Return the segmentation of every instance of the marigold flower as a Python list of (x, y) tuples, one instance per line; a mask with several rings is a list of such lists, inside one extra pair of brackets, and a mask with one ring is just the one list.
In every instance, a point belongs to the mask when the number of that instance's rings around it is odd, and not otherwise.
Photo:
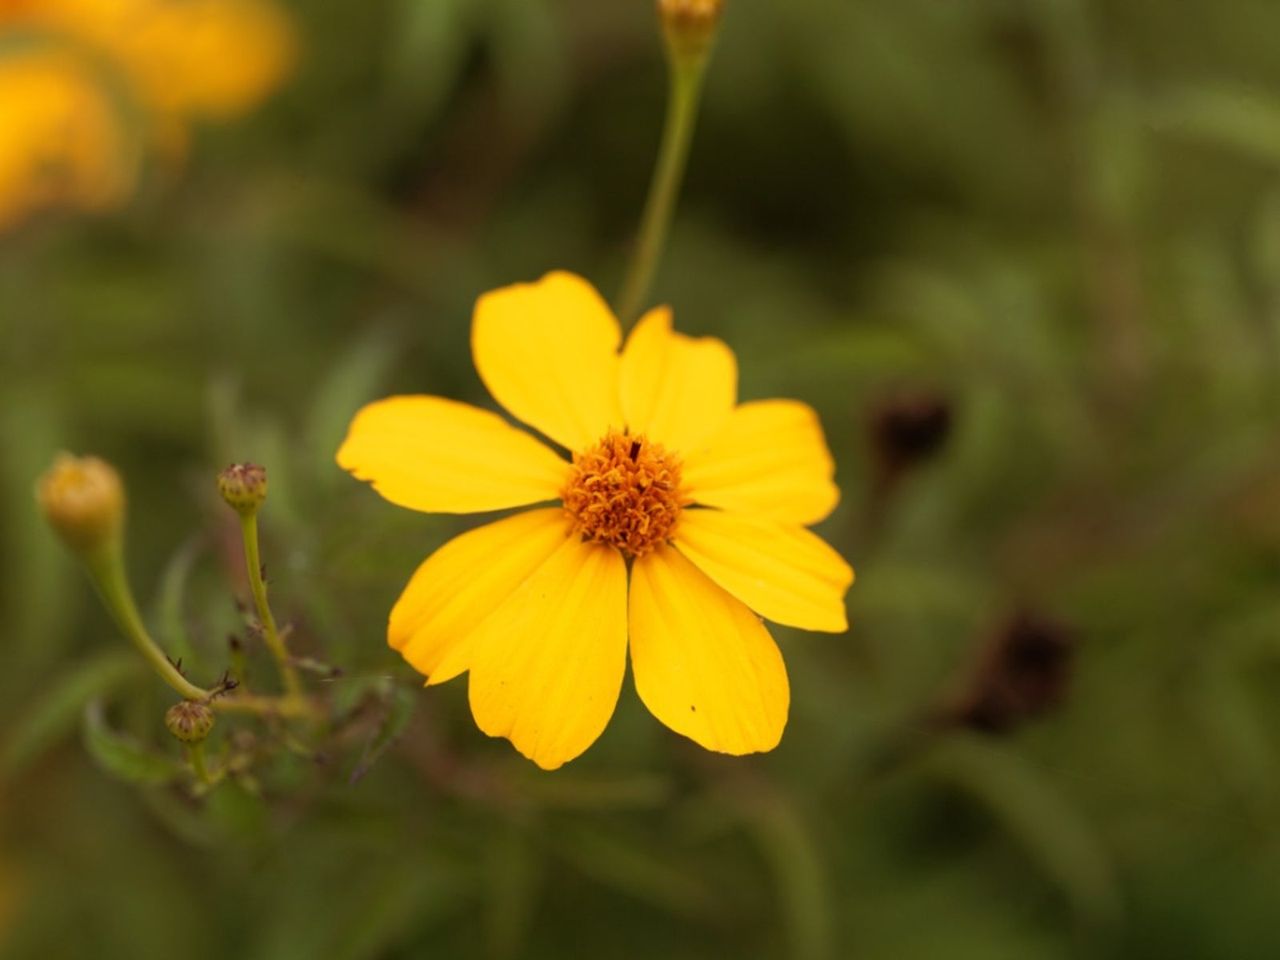
[(711, 750), (738, 755), (772, 749), (780, 740), (789, 709), (789, 686), (781, 654), (760, 618), (806, 629), (843, 633), (847, 626), (843, 598), (854, 577), (848, 563), (806, 527), (828, 516), (838, 499), (833, 463), (813, 409), (788, 399), (736, 404), (737, 360), (723, 341), (675, 334), (667, 307), (643, 316), (621, 349), (620, 325), (594, 288), (580, 277), (562, 272), (486, 294), (477, 302), (472, 329), (473, 361), (490, 392), (513, 416), (572, 453), (572, 462), (495, 414), (437, 396), (399, 396), (372, 403), (358, 412), (337, 455), (337, 463), (399, 506), (428, 512), (471, 513), (559, 501), (493, 522), (452, 539), (421, 564), (390, 613), (388, 642), (435, 685), (469, 671), (469, 699), (476, 722), (488, 735), (505, 737), (539, 766), (552, 770), (582, 753), (605, 730), (620, 693), (629, 646), (636, 688), (644, 704), (662, 723)]

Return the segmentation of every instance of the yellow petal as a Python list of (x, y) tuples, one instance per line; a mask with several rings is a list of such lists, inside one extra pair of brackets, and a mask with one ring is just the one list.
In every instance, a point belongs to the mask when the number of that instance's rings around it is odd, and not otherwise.
[(527, 511), (464, 533), (445, 544), (420, 565), (390, 613), (388, 643), (434, 685), (454, 678), (469, 667), (472, 636), (486, 618), (510, 596), (563, 542), (571, 530), (563, 510), (559, 507)]
[(384, 498), (403, 507), (429, 512), (462, 513), (500, 509), (558, 498), (571, 466), (530, 435), (512, 427), (495, 414), (461, 403), (433, 396), (397, 396), (370, 404), (357, 413), (337, 454), (337, 463), (360, 480), (369, 480)]
[(695, 339), (673, 332), (670, 309), (663, 307), (652, 310), (641, 319), (629, 337), (622, 355), (620, 381), (623, 413), (630, 433), (643, 435), (686, 457), (701, 447), (721, 428), (736, 403), (737, 367), (733, 353), (722, 341), (712, 338)]
[(631, 654), (637, 692), (650, 711), (664, 724), (708, 749), (736, 755), (771, 750), (780, 741), (790, 704), (786, 670), (777, 646), (757, 616), (713, 582), (677, 551), (664, 545), (634, 562), (629, 610)]
[(586, 280), (568, 273), (555, 272), (535, 283), (513, 285), (483, 295), (476, 304), (471, 335), (475, 368), (495, 399), (516, 417), (572, 451), (581, 450), (599, 441), (610, 429), (622, 426), (618, 400), (618, 347), (621, 336), (618, 322), (598, 293)]
[(712, 580), (766, 619), (809, 630), (844, 632), (848, 627), (843, 597), (855, 578), (852, 569), (841, 556), (821, 539), (802, 527), (715, 510), (695, 509), (682, 512), (675, 542), (677, 547)]
[(721, 431), (711, 441), (708, 448), (687, 457), (683, 474), (685, 492), (697, 503), (735, 511), (741, 511), (787, 523), (809, 525), (827, 517), (838, 502), (839, 492), (833, 481), (834, 462), (828, 450), (817, 415), (808, 405), (788, 400), (767, 400), (743, 404), (735, 409)]
[(626, 648), (626, 568), (621, 554), (613, 548), (570, 538), (485, 621), (473, 641), (469, 696), (474, 719), (485, 734), (507, 737), (517, 749), (544, 769), (553, 769), (578, 756), (599, 737), (614, 712), (625, 670)]

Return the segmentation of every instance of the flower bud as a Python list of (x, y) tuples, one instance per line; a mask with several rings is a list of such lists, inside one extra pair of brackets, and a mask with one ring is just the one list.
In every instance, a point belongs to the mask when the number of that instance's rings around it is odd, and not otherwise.
[(724, 10), (725, 0), (657, 0), (658, 13), (671, 51), (678, 57), (700, 57), (706, 53), (715, 36)]
[(882, 403), (872, 412), (870, 428), (873, 447), (882, 468), (889, 473), (894, 474), (922, 465), (938, 456), (946, 447), (953, 427), (953, 413), (951, 403), (943, 396), (929, 392), (898, 395)]
[(91, 551), (118, 537), (123, 523), (125, 508), (125, 493), (119, 473), (110, 464), (96, 457), (76, 457), (65, 453), (59, 455), (51, 467), (42, 475), (37, 484), (36, 497), (43, 515), (59, 535), (72, 549), (83, 552)]
[(952, 721), (968, 728), (992, 734), (1007, 733), (1057, 707), (1065, 698), (1070, 683), (1077, 636), (1068, 626), (1042, 615), (1020, 612), (997, 631), (980, 651), (967, 683), (950, 712)]
[(231, 464), (218, 474), (218, 489), (225, 502), (243, 516), (254, 514), (266, 499), (268, 486), (266, 468), (250, 463)]
[(174, 705), (165, 713), (165, 724), (168, 730), (175, 738), (184, 743), (197, 743), (205, 740), (213, 728), (215, 721), (214, 713), (208, 705), (197, 701), (185, 700)]

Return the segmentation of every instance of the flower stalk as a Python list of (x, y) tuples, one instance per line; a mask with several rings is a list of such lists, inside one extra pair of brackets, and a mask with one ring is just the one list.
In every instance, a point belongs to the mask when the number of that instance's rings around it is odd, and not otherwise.
[(658, 11), (662, 24), (669, 71), (668, 101), (659, 151), (635, 246), (625, 280), (617, 302), (617, 312), (624, 325), (633, 322), (643, 310), (664, 251), (671, 223), (683, 181), (700, 105), (706, 71), (723, 7), (721, 0), (659, 0)]
[(239, 515), (247, 572), (259, 625), (264, 642), (275, 661), (287, 693), (282, 702), (289, 704), (292, 713), (299, 704), (305, 705), (300, 679), (269, 605), (260, 552), (257, 516), (259, 509), (266, 499), (268, 490), (267, 472), (263, 467), (250, 463), (231, 464), (218, 474), (217, 483), (221, 497)]
[(300, 702), (302, 695), (301, 684), (268, 602), (266, 586), (262, 573), (256, 513), (241, 513), (241, 529), (248, 577), (264, 642), (276, 662), (285, 687), (287, 701)]
[(153, 640), (144, 625), (125, 572), (122, 546), (119, 538), (112, 538), (84, 554), (83, 558), (87, 572), (105, 606), (121, 630), (161, 679), (185, 700), (207, 701), (212, 695), (212, 691), (199, 687), (187, 680)]
[(208, 769), (205, 754), (205, 745), (202, 741), (189, 744), (187, 749), (188, 759), (192, 770), (199, 784), (206, 787), (213, 785), (214, 780)]

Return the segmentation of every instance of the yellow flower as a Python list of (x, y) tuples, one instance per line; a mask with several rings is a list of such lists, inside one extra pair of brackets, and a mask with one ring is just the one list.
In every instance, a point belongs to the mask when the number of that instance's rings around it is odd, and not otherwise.
[(292, 63), (294, 48), (291, 25), (278, 8), (261, 0), (26, 0), (33, 19), (94, 45), (122, 68), (145, 107), (161, 118), (207, 117), (221, 120), (244, 113), (278, 85)]
[(368, 405), (357, 414), (337, 455), (337, 463), (399, 506), (428, 512), (471, 513), (559, 501), (473, 529), (445, 544), (419, 567), (390, 614), (388, 642), (435, 685), (469, 671), (469, 699), (476, 722), (488, 735), (506, 737), (527, 757), (550, 770), (581, 754), (604, 731), (619, 697), (629, 645), (635, 684), (642, 701), (662, 723), (711, 750), (740, 755), (774, 748), (781, 738), (789, 707), (789, 685), (780, 652), (759, 617), (806, 629), (841, 632), (847, 629), (843, 598), (854, 572), (838, 554), (805, 527), (826, 518), (838, 500), (833, 463), (813, 409), (788, 399), (736, 404), (737, 362), (725, 343), (675, 334), (668, 308), (644, 315), (620, 351), (621, 327), (597, 292), (578, 276), (553, 272), (537, 283), (510, 286), (481, 296), (472, 322), (472, 350), (477, 370), (494, 398), (515, 417), (572, 453), (572, 462), (491, 412), (437, 396), (397, 396)]
[(225, 119), (249, 110), (280, 83), (295, 58), (291, 25), (278, 8), (262, 0), (0, 0), (0, 43), (11, 43), (17, 52), (0, 57), (0, 230), (43, 207), (73, 207), (93, 211), (121, 205), (135, 190), (141, 139), (166, 159), (177, 160), (185, 153), (190, 122), (198, 118)]
[(95, 211), (117, 205), (132, 191), (136, 170), (113, 104), (90, 69), (80, 59), (61, 49), (42, 46), (0, 58), (0, 230), (41, 208), (73, 207)]

